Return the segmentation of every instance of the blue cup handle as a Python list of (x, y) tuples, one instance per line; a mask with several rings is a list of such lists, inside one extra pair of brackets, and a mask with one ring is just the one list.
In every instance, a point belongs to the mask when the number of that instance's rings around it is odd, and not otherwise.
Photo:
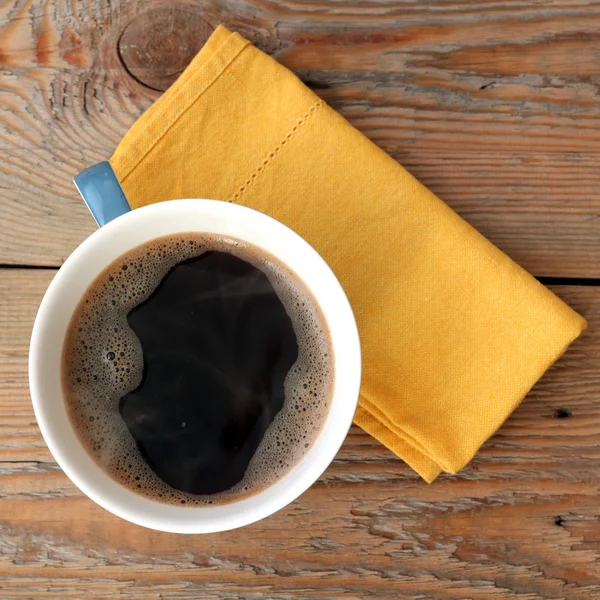
[(88, 168), (76, 175), (73, 181), (99, 227), (100, 227), (131, 210), (130, 206), (118, 180), (109, 162), (105, 161)]

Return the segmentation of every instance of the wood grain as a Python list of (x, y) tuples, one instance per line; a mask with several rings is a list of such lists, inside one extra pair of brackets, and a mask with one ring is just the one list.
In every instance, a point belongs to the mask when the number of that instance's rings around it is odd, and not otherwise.
[(410, 0), (338, 1), (188, 0), (151, 2), (143, 1), (7, 0), (0, 4), (0, 144), (4, 158), (0, 167), (0, 263), (57, 266), (95, 227), (70, 182), (77, 170), (108, 157), (126, 130), (160, 93), (139, 82), (163, 89), (180, 70), (204, 34), (190, 25), (173, 28), (168, 23), (223, 23), (237, 30), (292, 69), (364, 133), (392, 155), (506, 252), (537, 276), (600, 277), (600, 201), (598, 196), (600, 147), (598, 90), (600, 63), (596, 49), (600, 33), (600, 3), (586, 0), (511, 1), (483, 0), (436, 0), (425, 3)]
[(117, 49), (121, 60), (128, 73), (140, 83), (153, 90), (165, 91), (179, 76), (206, 42), (215, 29), (195, 12), (178, 7), (166, 6), (144, 12), (130, 22), (119, 37)]
[(80, 494), (53, 462), (36, 427), (27, 390), (27, 349), (34, 313), (54, 271), (9, 269), (2, 272), (0, 292), (0, 598), (96, 598), (119, 597), (135, 599), (313, 598), (317, 599), (414, 598), (497, 600), (501, 599), (600, 598), (600, 466), (600, 381), (597, 376), (600, 353), (600, 287), (559, 287), (554, 290), (590, 321), (590, 327), (543, 379), (503, 427), (458, 476), (443, 476), (429, 487), (404, 464), (358, 428), (353, 428), (336, 460), (316, 484), (296, 502), (273, 517), (239, 531), (207, 536), (180, 536), (149, 531), (117, 519)]
[[(600, 599), (600, 287), (556, 286), (555, 291), (590, 321), (590, 326), (460, 475), (442, 476), (429, 487), (403, 463), (358, 428), (353, 428), (334, 463), (308, 492), (278, 515), (239, 531), (209, 536), (180, 536), (149, 531), (117, 519), (83, 496), (58, 468), (39, 434), (28, 395), (26, 354), (36, 309), (57, 265), (96, 228), (70, 182), (77, 170), (108, 157), (131, 124), (167, 88), (218, 22), (238, 31), (300, 75), (313, 89), (517, 261), (538, 276), (600, 278), (600, 110), (598, 105), (600, 77), (600, 2), (584, 0), (368, 0), (112, 0), (6, 0), (0, 3), (0, 494), (0, 600), (52, 598), (157, 600), (420, 599), (493, 600)], [(44, 266), (48, 269), (5, 268), (1, 266)]]

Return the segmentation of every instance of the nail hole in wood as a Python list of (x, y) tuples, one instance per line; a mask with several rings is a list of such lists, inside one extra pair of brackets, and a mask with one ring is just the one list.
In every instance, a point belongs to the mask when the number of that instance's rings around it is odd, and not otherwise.
[(572, 416), (572, 412), (569, 410), (565, 408), (558, 408), (554, 413), (554, 418), (560, 419), (564, 419), (568, 418)]

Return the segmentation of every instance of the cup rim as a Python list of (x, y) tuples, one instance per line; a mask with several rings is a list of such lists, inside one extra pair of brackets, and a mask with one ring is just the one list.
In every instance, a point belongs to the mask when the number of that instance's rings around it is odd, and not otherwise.
[[(361, 361), (359, 336), (351, 306), (335, 274), (311, 245), (286, 225), (254, 209), (221, 201), (201, 199), (180, 199), (154, 204), (126, 213), (96, 231), (78, 246), (59, 269), (49, 286), (40, 305), (32, 332), (29, 357), (29, 383), (35, 415), (45, 441), (60, 467), (80, 490), (97, 503), (114, 514), (139, 525), (159, 530), (180, 533), (203, 533), (225, 531), (253, 523), (282, 509), (309, 488), (327, 468), (339, 450), (349, 430), (358, 403), (361, 375)], [(242, 227), (253, 225), (266, 237), (258, 245), (251, 235), (231, 235), (262, 248), (292, 268), (305, 283), (320, 306), (331, 332), (333, 349), (336, 357), (333, 398), (328, 415), (316, 441), (303, 459), (278, 481), (249, 498), (227, 504), (207, 507), (182, 507), (163, 504), (134, 493), (111, 478), (94, 462), (77, 439), (77, 446), (73, 445), (74, 430), (65, 431), (66, 410), (62, 399), (63, 412), (56, 413), (57, 398), (56, 375), (49, 363), (57, 364), (55, 357), (49, 356), (48, 343), (67, 328), (56, 325), (56, 319), (51, 318), (63, 305), (77, 276), (89, 279), (74, 302), (76, 306), (85, 290), (98, 274), (116, 258), (137, 245), (169, 233), (150, 234), (171, 218), (185, 217), (182, 227), (170, 233), (193, 231), (223, 234), (219, 232), (186, 227), (184, 222), (204, 216)], [(316, 289), (279, 253), (268, 246), (273, 235), (304, 254), (298, 261), (306, 259), (318, 273), (322, 287)], [(98, 253), (110, 241), (121, 240), (126, 233), (144, 231), (144, 227), (151, 230), (146, 240), (133, 243), (124, 241), (126, 248), (107, 258), (90, 273), (85, 270), (86, 262), (98, 260)], [(344, 363), (343, 383), (337, 360)], [(62, 355), (64, 332), (60, 343), (59, 362)], [(344, 344), (337, 348), (335, 334)], [(52, 390), (52, 400), (46, 400), (48, 390)], [(72, 314), (71, 310), (66, 318), (67, 326)]]

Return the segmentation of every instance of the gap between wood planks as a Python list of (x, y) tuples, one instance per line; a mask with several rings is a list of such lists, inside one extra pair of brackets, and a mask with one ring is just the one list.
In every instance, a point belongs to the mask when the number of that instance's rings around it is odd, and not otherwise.
[[(542, 276), (536, 278), (541, 284), (548, 286), (585, 286), (587, 287), (600, 286), (600, 278), (563, 277)], [(0, 264), (0, 269), (51, 270), (58, 270), (58, 267), (47, 265), (32, 265), (10, 264)]]

